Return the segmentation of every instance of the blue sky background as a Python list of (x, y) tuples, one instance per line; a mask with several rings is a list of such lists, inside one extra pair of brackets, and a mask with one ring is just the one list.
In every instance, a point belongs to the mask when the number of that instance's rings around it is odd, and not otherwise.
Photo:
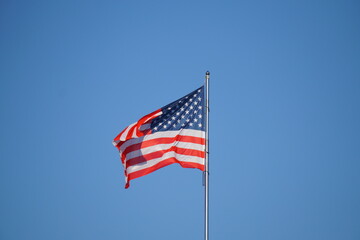
[(210, 239), (281, 240), (360, 239), (360, 2), (348, 0), (264, 1), (16, 1), (1, 0), (0, 5), (0, 112), (1, 120), (0, 153), (0, 239), (9, 240), (137, 239), (178, 240), (203, 238), (203, 192), (201, 172), (173, 165), (133, 181), (131, 188), (125, 191), (122, 165), (111, 141), (121, 130), (144, 115), (181, 97), (203, 84), (206, 69), (211, 72), (210, 159)]

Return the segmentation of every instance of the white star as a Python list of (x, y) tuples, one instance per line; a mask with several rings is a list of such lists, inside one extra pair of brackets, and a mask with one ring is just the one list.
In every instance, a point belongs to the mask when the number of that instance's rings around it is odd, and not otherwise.
[(190, 104), (186, 103), (185, 102), (185, 106), (188, 106)]
[(168, 110), (171, 110), (171, 107), (168, 107)]
[(202, 106), (199, 106), (199, 109), (202, 109)]
[(192, 106), (190, 106), (191, 111), (194, 107)]
[(188, 114), (189, 112), (189, 110), (186, 110), (185, 113)]
[(194, 100), (192, 98), (188, 101), (192, 102)]
[(176, 115), (180, 115), (180, 112), (177, 112)]
[(203, 115), (199, 114), (199, 118), (202, 118), (202, 116)]
[(180, 126), (184, 127), (185, 125), (185, 123), (184, 123)]
[(194, 111), (195, 115), (198, 111), (196, 110)]
[(164, 123), (160, 122), (159, 125), (160, 126)]
[(173, 120), (177, 119), (173, 116), (172, 119)]
[(200, 102), (202, 98), (200, 97), (198, 99)]
[(194, 94), (193, 97), (196, 97), (197, 95), (198, 94)]
[(198, 92), (201, 92), (201, 89), (199, 89)]
[(185, 118), (185, 115), (182, 115), (181, 118)]
[(197, 122), (199, 120), (195, 118), (194, 121), (195, 122)]
[(168, 127), (165, 125), (162, 127), (166, 129)]
[(180, 107), (182, 108), (179, 110), (184, 111), (184, 107)]
[(157, 130), (159, 128), (155, 127), (154, 126), (154, 130)]
[(196, 101), (193, 103), (196, 105), (199, 103)]
[(191, 119), (186, 119), (186, 122), (189, 122), (190, 120)]
[(176, 121), (179, 123), (182, 121), (179, 119)]
[(176, 124), (173, 124), (174, 129), (176, 126)]
[(171, 124), (171, 121), (168, 121), (168, 124)]
[(197, 125), (200, 127), (202, 127), (202, 124), (200, 123)]
[(193, 123), (188, 124), (191, 126), (193, 126)]

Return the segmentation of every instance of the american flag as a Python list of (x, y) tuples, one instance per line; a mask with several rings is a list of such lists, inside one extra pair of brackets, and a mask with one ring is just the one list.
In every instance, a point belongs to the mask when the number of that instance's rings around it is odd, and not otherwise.
[(124, 129), (113, 141), (114, 146), (118, 148), (120, 156), (125, 172), (125, 188), (130, 187), (130, 180), (146, 175), (156, 170), (176, 162), (185, 168), (197, 168), (204, 172), (205, 150), (205, 120), (204, 85), (189, 94), (147, 115)]

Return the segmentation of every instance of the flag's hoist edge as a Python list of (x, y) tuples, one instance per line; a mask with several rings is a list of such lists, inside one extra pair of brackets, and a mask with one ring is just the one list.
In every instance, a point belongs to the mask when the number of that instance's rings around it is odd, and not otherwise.
[(114, 146), (118, 148), (125, 173), (125, 188), (130, 187), (130, 180), (146, 175), (156, 170), (174, 163), (178, 163), (185, 168), (197, 168), (204, 172), (205, 150), (205, 116), (204, 85), (189, 94), (143, 117), (136, 122), (125, 128), (113, 141)]

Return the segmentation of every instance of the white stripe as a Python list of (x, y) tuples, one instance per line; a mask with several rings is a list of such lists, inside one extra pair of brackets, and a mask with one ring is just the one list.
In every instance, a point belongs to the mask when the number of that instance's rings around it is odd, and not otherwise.
[(148, 124), (144, 124), (140, 126), (139, 130), (142, 131), (149, 129), (151, 125), (150, 123), (146, 123)]
[(204, 158), (192, 156), (190, 156), (178, 154), (173, 151), (165, 154), (162, 157), (155, 159), (142, 163), (140, 163), (136, 165), (131, 166), (126, 169), (127, 174), (128, 174), (145, 169), (153, 166), (166, 159), (173, 157), (175, 157), (178, 161), (190, 163), (195, 163), (204, 165)]
[(121, 141), (119, 140), (113, 140), (113, 142), (112, 142), (115, 147), (117, 146), (117, 144)]
[(161, 151), (165, 151), (169, 149), (173, 146), (175, 146), (179, 148), (191, 149), (194, 150), (205, 151), (205, 145), (193, 143), (185, 142), (173, 142), (175, 143), (167, 144), (160, 144), (151, 146), (134, 151), (131, 152), (126, 155), (126, 161), (131, 159), (137, 157), (148, 154), (154, 152)]
[(137, 122), (136, 122), (132, 124), (127, 127), (127, 128), (120, 137), (119, 136), (120, 141), (125, 141), (129, 131), (136, 123), (137, 125)]
[(148, 117), (144, 122), (145, 123), (154, 118), (158, 116), (162, 115), (163, 112), (161, 111)]
[(137, 138), (138, 137), (137, 134), (138, 127), (135, 127), (135, 128), (132, 134), (131, 138)]
[(147, 135), (137, 138), (130, 139), (128, 140), (120, 147), (120, 151), (123, 152), (128, 146), (139, 143), (144, 141), (153, 139), (166, 137), (170, 138), (174, 137), (178, 135), (196, 137), (205, 138), (205, 132), (200, 130), (184, 129), (179, 129), (181, 130), (173, 131), (162, 131)]

